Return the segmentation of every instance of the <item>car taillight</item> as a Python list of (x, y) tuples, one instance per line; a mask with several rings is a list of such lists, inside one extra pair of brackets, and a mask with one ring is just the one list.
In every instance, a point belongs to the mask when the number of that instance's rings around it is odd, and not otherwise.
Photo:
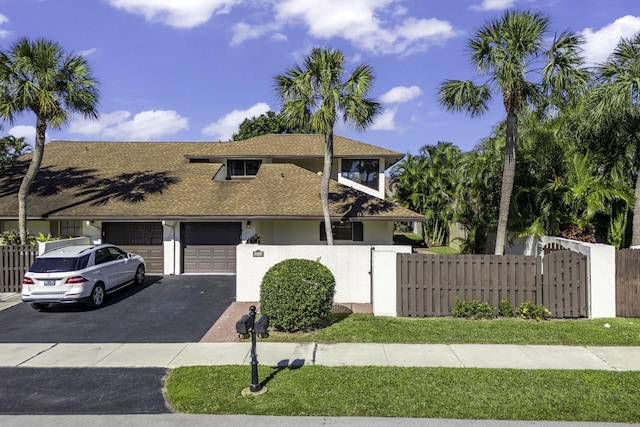
[(78, 284), (83, 283), (88, 281), (87, 279), (81, 276), (71, 276), (73, 277), (69, 277), (65, 282), (65, 284), (71, 285), (74, 284)]
[(22, 284), (25, 285), (34, 285), (34, 281), (30, 278), (25, 276), (24, 278), (23, 276), (23, 280)]

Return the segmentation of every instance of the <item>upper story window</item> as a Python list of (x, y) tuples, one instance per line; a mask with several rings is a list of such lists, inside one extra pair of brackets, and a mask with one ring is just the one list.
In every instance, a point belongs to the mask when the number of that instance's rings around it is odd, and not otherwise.
[(379, 160), (375, 159), (342, 159), (342, 166), (341, 175), (345, 178), (373, 189), (379, 189)]
[(261, 165), (262, 160), (241, 160), (231, 159), (227, 161), (227, 178), (240, 177), (254, 177), (257, 173)]

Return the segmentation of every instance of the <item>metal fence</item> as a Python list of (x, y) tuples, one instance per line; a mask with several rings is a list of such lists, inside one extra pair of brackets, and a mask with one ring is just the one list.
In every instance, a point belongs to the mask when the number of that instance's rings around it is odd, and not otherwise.
[(28, 245), (11, 245), (9, 246), (0, 246), (0, 293), (17, 293), (21, 292), (21, 287), (23, 276), (35, 259), (38, 250), (38, 246)]
[(499, 301), (506, 298), (514, 308), (526, 301), (543, 305), (551, 310), (554, 317), (586, 317), (588, 309), (587, 257), (571, 251), (555, 251), (543, 258), (539, 257), (511, 255), (500, 256), (492, 255), (455, 255), (399, 254), (397, 258), (397, 315), (412, 317), (431, 317), (452, 315), (456, 297), (466, 301), (479, 300), (497, 308)]

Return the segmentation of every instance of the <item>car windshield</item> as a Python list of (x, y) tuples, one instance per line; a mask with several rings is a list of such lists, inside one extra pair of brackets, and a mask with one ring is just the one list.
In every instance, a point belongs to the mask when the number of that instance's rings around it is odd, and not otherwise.
[(57, 272), (74, 271), (82, 268), (79, 261), (85, 258), (72, 257), (70, 258), (37, 258), (29, 269), (29, 271), (37, 273), (46, 273)]

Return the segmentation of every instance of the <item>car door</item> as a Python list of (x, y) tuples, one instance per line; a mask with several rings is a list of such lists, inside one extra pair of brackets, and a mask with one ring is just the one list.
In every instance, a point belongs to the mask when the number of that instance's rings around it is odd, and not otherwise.
[(114, 262), (114, 259), (108, 247), (97, 249), (95, 255), (95, 263), (97, 271), (104, 281), (105, 289), (108, 290), (120, 283), (119, 282), (120, 273), (118, 267)]
[(113, 260), (113, 268), (117, 271), (117, 275), (118, 285), (124, 283), (131, 281), (134, 277), (137, 264), (133, 260), (128, 257), (127, 253), (120, 249), (116, 247), (109, 247), (110, 252)]

